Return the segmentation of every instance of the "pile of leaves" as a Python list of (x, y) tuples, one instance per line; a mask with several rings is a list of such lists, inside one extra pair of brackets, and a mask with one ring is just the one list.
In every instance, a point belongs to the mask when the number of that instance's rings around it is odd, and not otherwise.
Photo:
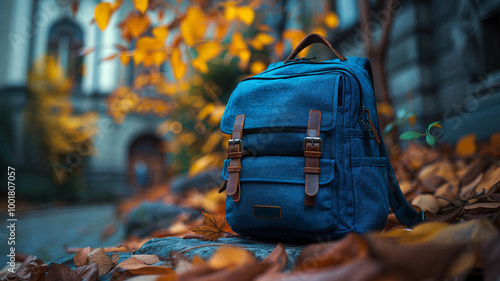
[[(445, 146), (438, 149), (412, 143), (397, 159), (393, 159), (392, 163), (395, 169), (401, 188), (407, 199), (418, 209), (424, 210), (430, 221), (447, 222), (457, 222), (461, 220), (471, 220), (494, 217), (500, 208), (500, 133), (496, 133), (491, 136), (489, 141), (482, 143), (478, 143), (474, 134), (466, 135), (459, 140), (455, 148)], [(393, 216), (388, 227), (392, 227), (396, 223)]]
[(484, 280), (496, 280), (500, 275), (498, 264), (500, 260), (500, 218), (497, 216), (493, 223), (489, 220), (476, 220), (459, 224), (451, 224), (434, 222), (422, 224), (411, 231), (399, 229), (394, 229), (384, 233), (350, 234), (340, 241), (312, 244), (304, 248), (291, 270), (285, 271), (288, 258), (285, 247), (279, 243), (267, 257), (260, 261), (249, 251), (243, 248), (221, 244), (211, 257), (206, 260), (196, 255), (191, 258), (187, 256), (188, 248), (183, 253), (172, 251), (167, 258), (155, 255), (133, 255), (119, 263), (118, 253), (106, 254), (103, 248), (92, 249), (88, 247), (82, 249), (75, 254), (72, 268), (65, 265), (52, 263), (48, 266), (32, 256), (27, 257), (16, 272), (8, 274), (3, 280), (52, 280), (87, 281), (96, 280), (105, 275), (112, 280), (263, 280), (440, 280), (451, 278), (464, 281), (469, 276), (483, 276)]

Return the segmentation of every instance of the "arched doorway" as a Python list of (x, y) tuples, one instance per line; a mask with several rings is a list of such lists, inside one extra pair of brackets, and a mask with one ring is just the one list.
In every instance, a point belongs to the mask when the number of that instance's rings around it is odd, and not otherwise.
[(165, 161), (165, 151), (163, 141), (158, 136), (151, 134), (145, 134), (134, 139), (129, 146), (128, 172), (129, 184), (137, 191), (153, 186), (156, 186), (162, 184), (164, 180), (166, 172)]

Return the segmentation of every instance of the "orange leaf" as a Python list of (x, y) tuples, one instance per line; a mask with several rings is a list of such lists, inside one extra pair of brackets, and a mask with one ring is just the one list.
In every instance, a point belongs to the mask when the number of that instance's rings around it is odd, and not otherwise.
[(213, 268), (218, 269), (227, 268), (231, 268), (247, 264), (253, 264), (257, 262), (253, 254), (249, 251), (245, 249), (232, 247), (223, 247), (216, 250), (210, 259), (208, 260), (208, 264)]
[(249, 49), (245, 42), (241, 33), (236, 31), (233, 35), (231, 42), (229, 46), (229, 53), (240, 58), (241, 62), (245, 64), (249, 61), (251, 54)]
[(254, 61), (250, 66), (250, 73), (254, 75), (259, 73), (265, 70), (266, 68), (266, 64), (261, 61)]
[(196, 58), (191, 61), (192, 66), (197, 70), (203, 73), (207, 73), (208, 71), (207, 61), (211, 60), (212, 59), (218, 55), (221, 49), (219, 44), (216, 42), (208, 42), (197, 46), (196, 50), (198, 54)]
[(456, 146), (456, 153), (460, 156), (464, 157), (471, 156), (475, 154), (477, 148), (476, 143), (476, 135), (474, 134), (469, 134), (459, 139)]
[(128, 65), (130, 61), (131, 56), (124, 52), (120, 52), (119, 58), (121, 63), (124, 65)]
[(148, 0), (133, 0), (135, 9), (139, 10), (139, 11), (144, 14), (148, 7)]
[(113, 12), (112, 3), (102, 2), (95, 7), (94, 12), (94, 16), (97, 24), (101, 31), (104, 31), (108, 24), (111, 16)]
[(171, 63), (174, 74), (174, 77), (178, 80), (180, 80), (185, 74), (187, 70), (187, 67), (185, 63), (182, 59), (182, 54), (179, 48), (174, 48), (172, 52), (170, 61)]
[(139, 12), (133, 12), (128, 14), (126, 18), (121, 22), (120, 22), (118, 26), (121, 30), (122, 38), (130, 42), (132, 39), (136, 38), (148, 30), (150, 26), (150, 22), (149, 18), (146, 14), (142, 14)]
[(262, 50), (264, 47), (264, 46), (272, 44), (274, 41), (274, 37), (266, 33), (258, 33), (255, 37), (250, 43), (250, 44), (254, 49), (258, 50)]
[[(298, 45), (298, 44), (306, 35), (302, 30), (298, 29), (288, 29), (283, 32), (283, 38), (288, 41), (289, 41), (293, 49), (294, 48)], [(302, 57), (307, 55), (308, 51), (308, 48), (306, 48), (297, 55), (298, 57)]]
[(179, 28), (183, 39), (187, 46), (192, 46), (197, 42), (202, 40), (204, 36), (206, 28), (206, 19), (205, 15), (201, 9), (196, 6), (191, 6), (186, 13), (186, 17), (182, 21)]
[(204, 212), (202, 212), (204, 219), (204, 223), (197, 227), (193, 227), (189, 229), (197, 234), (204, 236), (203, 240), (215, 241), (223, 236), (223, 230), (226, 225), (226, 221), (225, 218), (218, 217), (213, 214), (209, 214)]
[(80, 267), (78, 266), (83, 266), (87, 264), (88, 256), (91, 250), (91, 248), (89, 247), (88, 247), (80, 249), (75, 255), (74, 258), (74, 262), (75, 266)]
[(156, 40), (163, 43), (166, 38), (167, 38), (168, 34), (168, 27), (166, 26), (158, 26), (154, 28), (153, 27), (152, 33)]

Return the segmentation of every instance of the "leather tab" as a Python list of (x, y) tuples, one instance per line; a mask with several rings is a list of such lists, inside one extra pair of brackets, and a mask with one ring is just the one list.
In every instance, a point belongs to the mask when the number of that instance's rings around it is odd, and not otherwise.
[(367, 116), (370, 127), (370, 131), (371, 129), (373, 136), (374, 134), (375, 139), (379, 145), (381, 142), (381, 141), (375, 126), (374, 125), (370, 117), (370, 114), (368, 109), (365, 109), (365, 112)]
[(304, 141), (306, 164), (304, 169), (305, 177), (305, 195), (304, 204), (307, 206), (314, 206), (315, 202), (315, 196), (319, 189), (319, 183), (321, 148), (321, 142), (316, 142), (312, 139), (310, 139), (314, 141), (307, 141), (308, 138), (319, 138), (320, 134), (321, 116), (321, 111), (315, 110), (311, 110), (309, 116), (307, 132), (307, 136)]
[(229, 172), (226, 190), (227, 194), (231, 196), (234, 202), (238, 202), (240, 199), (240, 181), (239, 181), (241, 169), (241, 159), (243, 156), (243, 150), (242, 152), (243, 145), (241, 140), (243, 133), (243, 127), (245, 118), (245, 114), (236, 116), (234, 125), (233, 129), (232, 138), (229, 142), (228, 149), (228, 158), (231, 159), (229, 164), (228, 171)]

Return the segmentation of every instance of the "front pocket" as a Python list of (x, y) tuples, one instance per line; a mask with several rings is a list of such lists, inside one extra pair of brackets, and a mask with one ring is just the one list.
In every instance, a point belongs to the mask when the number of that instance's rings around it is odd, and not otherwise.
[(357, 232), (364, 232), (376, 229), (384, 229), (389, 211), (387, 172), (388, 159), (384, 157), (358, 157), (351, 159), (352, 174), (351, 172), (354, 195), (355, 217), (355, 223)]
[[(338, 200), (332, 200), (332, 192), (338, 191), (333, 187), (335, 167), (335, 160), (329, 159), (320, 159), (321, 172), (319, 178), (319, 187), (314, 206), (304, 206), (305, 186), (305, 176), (304, 171), (305, 157), (265, 156), (260, 157), (246, 157), (242, 159), (240, 178), (241, 196), (239, 202), (233, 202), (232, 197), (228, 195), (226, 203), (226, 217), (230, 227), (243, 230), (276, 228), (293, 230), (312, 231), (310, 232), (324, 231), (335, 227), (338, 221)], [(229, 159), (224, 164), (222, 177), (227, 181), (228, 173)]]

